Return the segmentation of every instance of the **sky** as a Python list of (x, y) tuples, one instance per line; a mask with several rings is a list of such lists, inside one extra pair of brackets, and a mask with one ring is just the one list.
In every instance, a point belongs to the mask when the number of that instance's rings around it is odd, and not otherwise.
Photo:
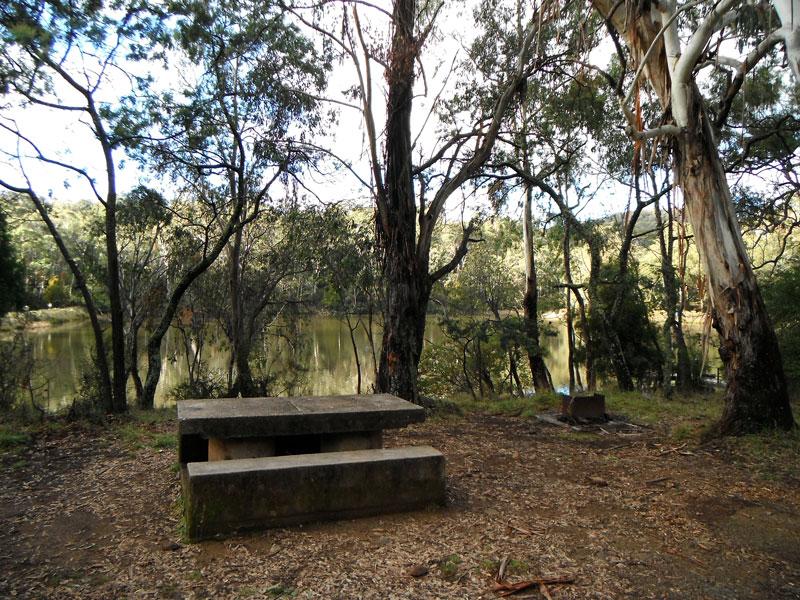
[[(463, 47), (469, 44), (472, 30), (463, 26), (471, 17), (471, 2), (450, 3), (438, 20), (440, 26), (422, 54), (424, 71), (418, 78), (412, 118), (412, 137), (415, 141), (415, 157), (427, 157), (437, 146), (437, 118), (430, 110), (437, 93), (442, 91), (445, 98), (456, 82), (457, 73), (450, 73), (450, 66), (464, 57)], [(59, 111), (44, 107), (27, 105), (24, 109), (18, 106), (4, 107), (0, 114), (0, 121), (7, 126), (17, 127), (40, 148), (45, 155), (83, 167), (93, 177), (101, 196), (105, 191), (102, 151), (94, 138), (85, 113)], [(73, 201), (94, 197), (91, 188), (81, 176), (31, 158), (31, 148), (5, 131), (0, 131), (0, 177), (15, 185), (24, 185), (17, 156), (20, 150), (29, 157), (22, 163), (38, 194), (59, 201)], [(329, 104), (338, 110), (338, 122), (316, 141), (320, 145), (334, 148), (338, 155), (348, 161), (363, 179), (370, 180), (370, 167), (366, 157), (366, 135), (361, 112), (336, 104)], [(304, 181), (312, 193), (327, 202), (342, 200), (364, 204), (370, 204), (370, 191), (344, 169), (331, 163), (326, 166), (327, 176), (312, 172), (306, 174)], [(118, 148), (115, 152), (118, 191), (123, 193), (139, 184), (152, 184), (154, 180)], [(360, 6), (359, 13), (366, 37), (375, 43), (389, 45), (388, 18), (376, 11)], [(342, 101), (352, 102), (342, 92), (354, 84), (355, 72), (351, 62), (346, 61), (335, 65), (329, 76), (329, 86), (324, 95)], [(98, 92), (99, 99), (113, 105), (116, 98), (131, 92), (130, 81), (118, 71), (111, 69), (106, 72)], [(380, 132), (385, 121), (386, 89), (381, 65), (371, 62), (376, 126)], [(192, 67), (173, 58), (169, 70), (163, 73), (159, 64), (151, 65), (162, 88), (178, 87), (178, 77)], [(470, 217), (476, 201), (473, 197), (465, 204), (461, 195), (455, 194), (448, 204), (445, 218), (452, 221)], [(63, 104), (81, 105), (81, 98), (66, 84), (56, 80), (53, 99)], [(87, 66), (91, 74), (98, 68), (91, 59), (82, 59), (72, 54), (67, 64), (75, 74)], [(146, 67), (122, 61), (123, 69), (141, 70)], [(589, 212), (615, 210), (597, 202)], [(517, 203), (512, 203), (509, 210), (514, 211)]]
[[(454, 85), (458, 75), (449, 73), (451, 64), (464, 56), (463, 48), (469, 43), (472, 30), (464, 25), (471, 19), (471, 2), (455, 2), (439, 16), (440, 28), (423, 53), (424, 76), (418, 76), (412, 119), (412, 139), (416, 140), (415, 156), (426, 157), (437, 147), (437, 118), (429, 110), (441, 89), (445, 98)], [(101, 193), (105, 191), (102, 154), (83, 113), (58, 111), (40, 106), (9, 106), (0, 110), (0, 124), (18, 127), (46, 154), (86, 168), (93, 176)], [(338, 110), (338, 122), (316, 141), (319, 145), (333, 147), (337, 154), (349, 162), (363, 179), (369, 180), (370, 167), (366, 157), (366, 136), (360, 111), (332, 103)], [(62, 201), (92, 198), (91, 189), (81, 177), (28, 158), (23, 164), (39, 195)], [(369, 204), (369, 191), (344, 169), (335, 170), (332, 162), (326, 167), (327, 175), (309, 172), (303, 180), (312, 192), (325, 201), (346, 201)], [(601, 190), (581, 213), (583, 217), (596, 217), (623, 210), (629, 199), (628, 192), (610, 185)], [(16, 185), (24, 184), (19, 165), (14, 157), (18, 152), (18, 140), (7, 132), (0, 130), (0, 177)], [(151, 176), (117, 149), (116, 154), (118, 190), (123, 193), (141, 183), (152, 184)], [(352, 63), (346, 61), (333, 67), (325, 96), (352, 103), (342, 92), (353, 85), (355, 73)], [(361, 6), (359, 13), (367, 37), (374, 42), (388, 44), (388, 18), (376, 11)], [(100, 99), (112, 103), (115, 99), (131, 91), (129, 79), (113, 69), (107, 71), (99, 91)], [(380, 132), (385, 119), (386, 90), (381, 66), (372, 62), (375, 123)], [(191, 73), (192, 66), (172, 57), (169, 70), (162, 72), (160, 65), (152, 65), (162, 88), (178, 87), (180, 77)], [(446, 217), (450, 221), (470, 217), (477, 199), (470, 199), (465, 214), (462, 196), (456, 193), (448, 206)], [(56, 83), (55, 95), (62, 104), (79, 104), (80, 100), (75, 91), (62, 83)], [(613, 51), (608, 44), (595, 50), (590, 58), (603, 66)], [(512, 216), (518, 216), (517, 202), (511, 202), (507, 209)], [(124, 68), (138, 70), (147, 66), (122, 63)], [(70, 67), (80, 67), (74, 58)]]

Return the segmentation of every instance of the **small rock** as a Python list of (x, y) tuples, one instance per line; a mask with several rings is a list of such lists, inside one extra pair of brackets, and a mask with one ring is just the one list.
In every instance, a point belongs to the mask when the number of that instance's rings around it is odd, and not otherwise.
[(164, 551), (176, 551), (182, 548), (182, 545), (176, 542), (170, 542), (163, 544), (161, 548)]
[(427, 566), (419, 564), (410, 568), (407, 572), (408, 575), (412, 577), (421, 577), (426, 575), (430, 572)]

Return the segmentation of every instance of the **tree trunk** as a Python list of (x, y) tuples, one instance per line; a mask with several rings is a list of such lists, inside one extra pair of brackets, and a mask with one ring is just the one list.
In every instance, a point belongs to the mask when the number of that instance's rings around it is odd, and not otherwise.
[(670, 395), (672, 390), (671, 378), (674, 370), (676, 374), (676, 388), (683, 391), (690, 389), (692, 385), (691, 364), (680, 319), (678, 288), (675, 269), (673, 265), (673, 220), (672, 207), (668, 200), (667, 207), (667, 222), (665, 228), (662, 217), (659, 202), (654, 203), (661, 259), (660, 259), (662, 280), (664, 286), (663, 305), (666, 315), (663, 327), (665, 346), (664, 359), (664, 379), (663, 386), (665, 394)]
[(387, 303), (384, 321), (384, 333), (378, 373), (377, 388), (380, 392), (391, 393), (413, 402), (418, 400), (417, 380), (418, 366), (422, 351), (427, 307), (431, 287), (426, 285), (421, 286), (420, 277), (408, 274), (402, 266), (396, 264), (392, 267), (388, 265), (384, 272), (387, 279)]
[(361, 394), (362, 382), (362, 372), (360, 358), (354, 332), (361, 321), (357, 319), (355, 326), (352, 325), (349, 314), (345, 313), (345, 317), (355, 361), (357, 370), (357, 379), (356, 394)]
[(763, 302), (746, 250), (736, 218), (725, 173), (716, 148), (698, 89), (693, 85), (689, 92), (689, 127), (675, 142), (675, 170), (683, 192), (697, 247), (708, 278), (708, 289), (713, 311), (713, 324), (720, 336), (720, 355), (725, 365), (727, 385), (723, 415), (713, 432), (723, 435), (750, 433), (768, 427), (789, 429), (794, 425), (778, 343)]
[(543, 358), (540, 345), (538, 321), (538, 292), (534, 245), (533, 240), (532, 205), (532, 189), (528, 184), (525, 194), (523, 216), (523, 231), (525, 258), (526, 282), (523, 303), (525, 331), (528, 342), (527, 351), (535, 393), (548, 392), (553, 392), (552, 380)]
[(251, 397), (259, 394), (259, 390), (255, 386), (249, 362), (249, 357), (251, 350), (251, 343), (246, 343), (241, 338), (238, 343), (235, 358), (235, 363), (236, 373), (232, 388), (229, 393), (233, 396)]
[(623, 391), (633, 391), (635, 388), (633, 378), (627, 363), (618, 333), (618, 329), (616, 323), (610, 322), (606, 315), (601, 315), (603, 322), (603, 334), (611, 351), (611, 362), (617, 382), (618, 388)]
[(383, 272), (386, 286), (386, 302), (382, 348), (378, 372), (377, 389), (381, 392), (395, 394), (414, 403), (418, 400), (417, 372), (422, 346), (430, 287), (427, 265), (421, 265), (416, 255), (416, 208), (411, 169), (412, 164), (410, 119), (412, 106), (415, 61), (417, 46), (413, 34), (417, 3), (413, 0), (396, 0), (394, 4), (394, 33), (387, 72), (388, 92), (386, 138), (385, 210), (380, 211), (379, 236), (384, 252)]
[(143, 385), (138, 367), (138, 336), (139, 324), (135, 316), (132, 320), (130, 329), (128, 333), (127, 342), (128, 349), (127, 352), (127, 361), (128, 371), (134, 384), (137, 405), (141, 407), (143, 395)]
[(118, 253), (116, 241), (116, 195), (112, 190), (108, 195), (105, 208), (105, 228), (107, 263), (107, 283), (111, 317), (113, 381), (113, 395), (112, 412), (121, 413), (127, 410), (127, 371), (125, 363), (125, 339), (124, 312), (121, 294), (121, 288)]
[(575, 375), (576, 371), (575, 364), (575, 342), (573, 320), (571, 296), (571, 291), (569, 287), (565, 287), (566, 318), (567, 354), (567, 362), (569, 381), (568, 385), (569, 389), (569, 394), (573, 394), (576, 389), (576, 379)]
[(161, 359), (161, 350), (160, 350), (162, 335), (156, 339), (152, 336), (148, 341), (147, 348), (147, 362), (148, 366), (140, 406), (142, 409), (149, 410), (153, 409), (156, 389), (160, 378), (162, 362)]
[[(579, 309), (580, 324), (584, 339), (585, 361), (585, 371), (587, 390), (592, 392), (596, 390), (596, 371), (594, 363), (594, 358), (596, 354), (594, 336), (591, 331), (585, 301), (578, 287), (574, 285), (571, 269), (571, 255), (570, 231), (574, 221), (562, 212), (564, 225), (563, 252), (565, 275), (566, 284), (575, 296)], [(600, 259), (600, 252), (588, 233), (584, 232), (582, 236), (589, 247), (590, 253), (590, 265), (588, 293), (593, 309), (597, 304), (597, 281), (599, 277)], [(572, 341), (574, 351), (574, 325)]]
[(244, 397), (256, 395), (252, 374), (249, 364), (249, 357), (251, 346), (251, 337), (246, 329), (243, 303), (241, 253), (241, 248), (243, 233), (242, 228), (238, 228), (233, 235), (228, 248), (229, 280), (229, 295), (231, 307), (230, 326), (231, 361), (236, 371), (229, 394), (233, 396), (241, 395)]

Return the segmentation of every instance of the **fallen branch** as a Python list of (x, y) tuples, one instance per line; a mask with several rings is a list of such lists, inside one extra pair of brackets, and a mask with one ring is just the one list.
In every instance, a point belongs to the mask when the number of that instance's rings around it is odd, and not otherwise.
[(500, 596), (505, 597), (509, 596), (530, 588), (537, 586), (542, 594), (548, 597), (549, 592), (541, 591), (548, 585), (574, 583), (575, 577), (567, 574), (566, 576), (550, 577), (544, 577), (512, 583), (495, 582), (491, 589)]
[(509, 556), (505, 556), (501, 562), (495, 579), (495, 582), (499, 584), (504, 580), (507, 567), (509, 559)]
[(662, 477), (646, 481), (645, 483), (648, 485), (651, 485), (659, 483), (665, 482), (671, 479), (671, 477), (665, 476), (667, 477)]
[(685, 443), (681, 445), (673, 448), (670, 448), (666, 450), (662, 450), (660, 453), (661, 456), (668, 454), (676, 452), (679, 452), (689, 444)]

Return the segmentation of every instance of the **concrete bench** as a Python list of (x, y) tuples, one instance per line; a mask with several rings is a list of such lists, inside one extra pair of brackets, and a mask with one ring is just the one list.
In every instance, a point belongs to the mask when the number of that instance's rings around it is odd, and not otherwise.
[(347, 518), (416, 509), (433, 504), (443, 504), (445, 497), (444, 458), (430, 446), (383, 449), (383, 429), (398, 427), (425, 420), (424, 409), (391, 395), (280, 398), (245, 398), (178, 402), (179, 458), (181, 466), (187, 536), (193, 540), (250, 529), (281, 526), (310, 521)]
[(378, 449), (246, 459), (188, 464), (183, 472), (184, 504), (188, 538), (196, 540), (245, 530), (290, 525), (305, 522), (358, 517), (423, 508), (432, 504), (443, 504), (445, 500), (444, 458), (440, 452), (428, 446)]

